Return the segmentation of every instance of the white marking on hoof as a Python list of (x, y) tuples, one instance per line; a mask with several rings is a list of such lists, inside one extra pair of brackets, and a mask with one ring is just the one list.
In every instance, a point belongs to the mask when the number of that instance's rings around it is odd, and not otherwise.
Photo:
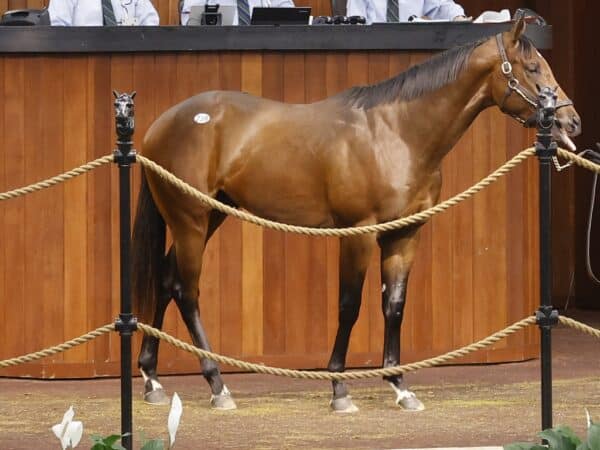
[(390, 384), (396, 393), (397, 397), (395, 403), (399, 406), (408, 411), (421, 411), (425, 409), (423, 404), (416, 396), (412, 391), (404, 389), (399, 388), (390, 382)]
[(358, 412), (359, 410), (352, 401), (350, 396), (341, 397), (330, 401), (330, 406), (333, 412), (341, 414), (348, 414)]
[(143, 377), (144, 383), (145, 384), (149, 379), (153, 390), (163, 389), (163, 387), (159, 381), (157, 380), (149, 378), (142, 368), (140, 371)]
[(237, 409), (237, 405), (233, 399), (230, 392), (224, 384), (221, 394), (215, 395), (211, 395), (210, 404), (213, 409), (220, 410), (233, 410)]
[(199, 113), (194, 116), (194, 122), (198, 124), (204, 124), (210, 121), (210, 115), (205, 113)]

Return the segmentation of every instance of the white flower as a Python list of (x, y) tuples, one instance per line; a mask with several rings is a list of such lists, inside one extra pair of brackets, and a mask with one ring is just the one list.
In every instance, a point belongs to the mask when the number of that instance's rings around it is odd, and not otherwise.
[(168, 429), (170, 441), (169, 448), (173, 448), (172, 447), (175, 441), (175, 437), (179, 424), (182, 413), (182, 403), (177, 393), (174, 393), (172, 398), (171, 407), (168, 418)]
[(589, 429), (591, 427), (592, 423), (591, 417), (587, 408), (585, 408), (586, 416), (587, 428)]
[(70, 447), (73, 448), (77, 446), (81, 439), (83, 432), (83, 424), (79, 421), (73, 421), (74, 413), (73, 407), (71, 406), (64, 415), (61, 423), (53, 426), (52, 430), (56, 437), (60, 440), (62, 449), (65, 450)]

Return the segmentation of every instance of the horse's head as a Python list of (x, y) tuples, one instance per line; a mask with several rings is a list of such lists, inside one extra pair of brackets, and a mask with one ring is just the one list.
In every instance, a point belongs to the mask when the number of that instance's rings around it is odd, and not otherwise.
[(555, 122), (553, 128), (553, 134), (556, 140), (575, 151), (575, 147), (569, 136), (575, 136), (581, 133), (581, 121), (571, 101), (558, 84), (547, 62), (527, 38), (523, 36), (526, 24), (522, 17), (516, 22), (511, 31), (497, 35), (494, 40), (497, 54), (496, 63), (492, 77), (492, 98), (502, 111), (510, 115), (527, 126), (535, 126), (535, 111), (539, 101), (538, 97), (543, 87), (550, 87), (557, 95)]
[(134, 102), (133, 100), (136, 94), (135, 90), (132, 94), (124, 93), (119, 94), (117, 91), (112, 91), (115, 98), (114, 104), (116, 123), (116, 130), (119, 137), (125, 137), (132, 135), (134, 127)]

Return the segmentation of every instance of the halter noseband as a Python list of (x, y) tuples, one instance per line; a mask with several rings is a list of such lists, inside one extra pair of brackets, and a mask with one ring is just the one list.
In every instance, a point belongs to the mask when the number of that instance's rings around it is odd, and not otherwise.
[[(534, 111), (526, 120), (516, 114), (506, 111), (504, 105), (510, 95), (514, 92), (524, 99), (535, 111), (538, 106), (538, 96), (534, 94), (526, 88), (521, 86), (518, 80), (514, 75), (512, 69), (512, 64), (509, 62), (503, 42), (502, 34), (500, 33), (495, 36), (498, 48), (502, 61), (501, 70), (503, 74), (507, 79), (507, 87), (502, 101), (499, 106), (501, 111), (509, 115), (526, 127), (535, 125), (536, 121), (536, 114)], [(567, 106), (573, 105), (573, 102), (569, 99), (557, 102), (556, 109)]]

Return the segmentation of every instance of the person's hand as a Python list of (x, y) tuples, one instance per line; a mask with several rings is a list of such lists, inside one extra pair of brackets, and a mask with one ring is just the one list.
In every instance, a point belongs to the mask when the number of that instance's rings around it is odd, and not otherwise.
[(459, 16), (454, 17), (453, 21), (460, 22), (469, 22), (473, 20), (474, 19), (470, 16), (468, 17), (463, 15), (459, 15)]

